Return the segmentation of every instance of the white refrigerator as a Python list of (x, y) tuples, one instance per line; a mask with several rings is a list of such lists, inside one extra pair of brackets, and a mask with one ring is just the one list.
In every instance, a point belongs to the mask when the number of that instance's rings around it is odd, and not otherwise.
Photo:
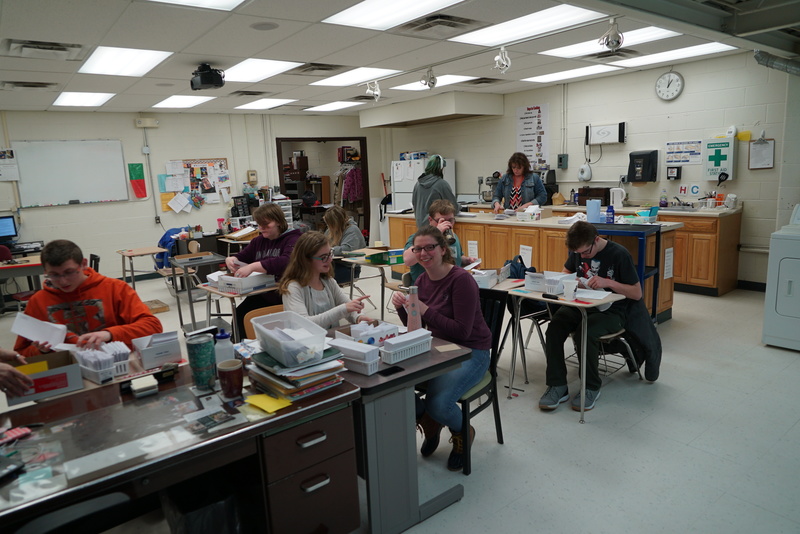
[[(392, 210), (404, 210), (412, 207), (411, 202), (413, 189), (419, 177), (423, 174), (428, 161), (427, 159), (419, 159), (415, 160), (393, 161), (391, 164), (391, 169), (390, 173), (392, 189)], [(444, 168), (443, 176), (452, 189), (454, 194), (456, 194), (456, 163), (454, 159), (445, 159), (446, 164)]]

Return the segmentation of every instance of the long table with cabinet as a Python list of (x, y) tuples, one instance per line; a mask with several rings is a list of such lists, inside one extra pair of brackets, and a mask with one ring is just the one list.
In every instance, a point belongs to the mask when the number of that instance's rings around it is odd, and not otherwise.
[[(540, 271), (561, 271), (568, 252), (565, 243), (565, 234), (569, 225), (559, 223), (559, 217), (546, 218), (539, 221), (519, 221), (515, 219), (495, 220), (492, 214), (479, 214), (469, 218), (458, 218), (454, 229), (466, 251), (469, 240), (478, 243), (478, 255), (483, 260), (482, 269), (499, 269), (509, 259), (518, 254), (521, 245), (531, 246), (532, 251), (531, 263)], [(681, 222), (663, 222), (657, 231), (651, 231), (646, 227), (626, 225), (601, 225), (600, 234), (625, 246), (631, 253), (636, 264), (642, 256), (645, 265), (636, 265), (644, 282), (645, 301), (651, 314), (661, 322), (670, 318), (673, 300), (673, 269), (668, 258), (674, 258), (676, 231), (682, 227)], [(394, 248), (403, 248), (408, 236), (417, 231), (413, 215), (389, 215), (390, 244)], [(644, 253), (640, 255), (640, 243), (645, 243)], [(657, 302), (655, 314), (653, 310), (653, 301)], [(405, 269), (401, 266), (397, 270), (401, 272)], [(658, 283), (654, 290), (654, 283), (657, 279)], [(647, 276), (648, 271), (655, 276)]]

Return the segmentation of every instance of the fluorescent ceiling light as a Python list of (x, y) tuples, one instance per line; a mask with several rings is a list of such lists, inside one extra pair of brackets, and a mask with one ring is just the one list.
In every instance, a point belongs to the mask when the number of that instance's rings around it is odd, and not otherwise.
[(581, 77), (608, 72), (618, 70), (622, 68), (605, 65), (597, 65), (593, 66), (564, 71), (541, 76), (528, 78), (521, 80), (526, 82), (547, 83), (567, 79)]
[(55, 106), (71, 106), (92, 107), (101, 106), (115, 95), (114, 93), (75, 92), (62, 92), (53, 104)]
[(362, 67), (331, 77), (311, 83), (310, 85), (335, 86), (350, 86), (367, 81), (374, 80), (400, 72), (400, 71), (388, 69), (368, 68)]
[(154, 108), (190, 108), (214, 99), (215, 97), (191, 96), (174, 95), (152, 106)]
[(657, 63), (661, 63), (727, 51), (737, 49), (735, 47), (716, 42), (659, 53), (614, 62), (610, 64), (625, 67), (635, 67)]
[(352, 7), (324, 19), (323, 23), (335, 24), (382, 31), (461, 2), (462, 0), (409, 0), (394, 2), (383, 0), (365, 0)]
[(186, 6), (213, 9), (225, 11), (231, 11), (245, 1), (243, 0), (149, 0), (155, 2)]
[(78, 71), (78, 73), (140, 77), (144, 75), (172, 54), (173, 52), (99, 46)]
[(230, 68), (225, 70), (225, 82), (257, 82), (284, 72), (301, 65), (302, 63), (273, 60), (250, 58), (239, 63)]
[(350, 107), (361, 105), (364, 103), (356, 102), (337, 101), (322, 105), (304, 109), (303, 111), (333, 111)]
[[(444, 75), (440, 76), (436, 76), (436, 88), (444, 86), (476, 79), (478, 78), (473, 76), (449, 75)], [(391, 89), (414, 91), (428, 90), (427, 86), (418, 81), (399, 86), (391, 87)]]
[[(604, 45), (599, 43), (597, 39), (541, 52), (539, 54), (564, 58), (573, 58), (610, 51)], [(655, 27), (648, 27), (641, 29), (623, 33), (624, 38), (623, 47), (626, 48), (640, 44), (677, 36), (682, 34), (675, 32)]]
[(234, 109), (246, 109), (263, 110), (270, 109), (289, 103), (297, 101), (296, 99), (277, 99), (263, 98), (250, 103), (238, 106)]
[(494, 46), (517, 41), (530, 37), (560, 30), (582, 23), (604, 18), (609, 15), (564, 4), (519, 18), (449, 39), (451, 41), (484, 46)]

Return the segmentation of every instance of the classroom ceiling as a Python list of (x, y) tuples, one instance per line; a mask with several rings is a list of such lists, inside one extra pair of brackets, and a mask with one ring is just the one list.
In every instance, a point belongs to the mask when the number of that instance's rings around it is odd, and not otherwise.
[[(57, 110), (160, 113), (233, 113), (310, 114), (303, 109), (336, 101), (363, 101), (361, 105), (332, 113), (354, 116), (362, 109), (408, 101), (450, 91), (508, 94), (563, 82), (544, 84), (519, 81), (526, 78), (718, 41), (739, 48), (724, 55), (758, 48), (788, 59), (800, 54), (800, 0), (576, 0), (569, 3), (609, 15), (600, 21), (506, 46), (511, 66), (504, 75), (493, 67), (500, 46), (486, 47), (449, 41), (450, 33), (465, 33), (464, 26), (482, 28), (562, 4), (547, 0), (467, 0), (425, 17), (428, 24), (412, 29), (393, 28), (383, 32), (322, 23), (323, 19), (357, 4), (360, 0), (247, 0), (231, 12), (178, 6), (146, 0), (0, 0), (0, 110)], [(613, 16), (623, 34), (652, 25), (678, 32), (684, 35), (629, 47), (623, 43), (624, 56), (563, 59), (539, 54), (545, 50), (597, 39), (605, 33)], [(85, 60), (99, 46), (163, 50), (173, 54), (142, 77), (109, 76), (77, 73)], [(200, 63), (224, 71), (250, 57), (303, 63), (303, 67), (255, 83), (227, 82), (222, 88), (192, 91), (188, 82)], [(310, 84), (358, 66), (398, 70), (400, 74), (380, 81), (381, 97), (378, 103), (366, 94), (366, 86), (333, 87)], [(12, 56), (21, 40), (76, 45), (70, 60)], [(437, 78), (445, 74), (473, 76), (478, 80), (421, 91), (400, 91), (391, 87), (419, 81), (431, 65)], [(100, 107), (62, 107), (53, 105), (60, 92), (110, 92), (116, 95)], [(216, 98), (188, 110), (151, 107), (171, 95), (207, 96)], [(233, 109), (261, 98), (295, 99), (292, 103), (266, 111)], [(676, 61), (635, 68), (670, 67)], [(610, 76), (632, 70), (627, 68), (597, 76)]]

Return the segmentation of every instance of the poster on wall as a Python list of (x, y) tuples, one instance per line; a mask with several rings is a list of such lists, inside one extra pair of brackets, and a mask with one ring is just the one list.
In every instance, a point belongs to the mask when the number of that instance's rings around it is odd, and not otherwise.
[(181, 193), (187, 193), (194, 198), (195, 207), (199, 207), (206, 203), (219, 203), (230, 197), (230, 178), (226, 158), (209, 159), (173, 160), (166, 163), (166, 175), (159, 175), (159, 186), (162, 193), (174, 192)]
[(0, 151), (0, 181), (19, 181), (19, 170), (14, 150), (9, 148), (2, 148)]
[(666, 164), (673, 167), (687, 165), (700, 165), (702, 162), (702, 140), (696, 140), (694, 141), (682, 141), (668, 142), (666, 145)]
[(539, 106), (525, 106), (517, 108), (517, 151), (525, 154), (534, 168), (548, 165), (547, 157), (549, 153), (548, 140), (548, 104)]

